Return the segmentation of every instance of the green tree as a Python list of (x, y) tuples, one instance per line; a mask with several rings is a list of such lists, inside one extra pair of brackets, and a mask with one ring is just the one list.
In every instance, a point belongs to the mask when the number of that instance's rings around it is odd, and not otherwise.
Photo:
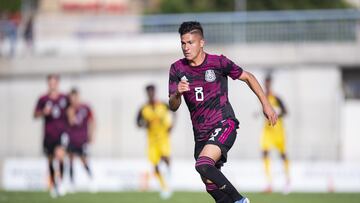
[(303, 0), (299, 1), (287, 0), (248, 0), (247, 3), (247, 10), (294, 10), (315, 9), (335, 9), (348, 8), (352, 6), (344, 0)]
[(21, 7), (21, 0), (0, 0), (0, 12), (5, 11), (14, 12), (16, 11), (20, 11)]
[[(159, 6), (157, 9), (145, 11), (148, 13), (178, 13), (201, 12), (216, 12), (235, 11), (236, 0), (160, 0)], [(247, 10), (292, 10), (315, 9), (333, 9), (348, 8), (352, 6), (344, 0), (298, 0), (300, 1), (292, 0), (246, 0)]]
[(160, 5), (158, 9), (153, 11), (148, 11), (151, 13), (176, 13), (197, 12), (205, 12), (226, 11), (233, 11), (234, 9), (234, 1), (232, 0), (179, 0), (160, 0)]

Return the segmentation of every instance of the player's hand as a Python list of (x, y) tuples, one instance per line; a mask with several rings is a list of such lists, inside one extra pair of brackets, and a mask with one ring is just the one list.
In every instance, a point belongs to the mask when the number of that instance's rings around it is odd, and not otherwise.
[(46, 116), (50, 115), (51, 111), (51, 109), (52, 109), (50, 105), (46, 105), (44, 109), (43, 110), (43, 114)]
[(190, 90), (189, 83), (189, 82), (185, 80), (181, 80), (178, 84), (178, 86), (177, 90), (179, 94), (183, 94), (185, 92)]
[(273, 126), (276, 124), (278, 117), (278, 116), (274, 110), (271, 106), (272, 105), (264, 105), (263, 108), (263, 112), (265, 116), (268, 120), (270, 125)]

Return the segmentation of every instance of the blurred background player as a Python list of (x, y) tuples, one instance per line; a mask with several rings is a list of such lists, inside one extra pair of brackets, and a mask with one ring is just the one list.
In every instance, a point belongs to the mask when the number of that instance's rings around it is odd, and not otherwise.
[(70, 167), (69, 165), (70, 179), (73, 187), (75, 182), (74, 177), (74, 169), (73, 165), (74, 157), (77, 156), (79, 157), (90, 179), (92, 179), (92, 173), (89, 166), (87, 157), (88, 153), (87, 150), (88, 144), (92, 142), (95, 129), (95, 122), (93, 114), (91, 108), (86, 104), (81, 101), (79, 93), (77, 89), (73, 88), (69, 95), (69, 100), (70, 104), (67, 110), (67, 115), (69, 126), (69, 143), (68, 147), (69, 159)]
[(48, 165), (50, 174), (51, 196), (55, 197), (66, 194), (64, 190), (61, 186), (61, 180), (63, 176), (64, 166), (63, 161), (65, 154), (65, 145), (67, 145), (66, 134), (66, 125), (67, 121), (66, 116), (66, 110), (68, 106), (68, 99), (66, 95), (59, 92), (59, 76), (53, 74), (48, 76), (47, 80), (48, 84), (48, 92), (44, 95), (40, 97), (36, 105), (34, 116), (36, 118), (42, 118), (44, 121), (44, 136), (43, 143), (44, 151), (47, 157), (48, 161)]
[(267, 120), (265, 121), (262, 134), (260, 144), (261, 142), (261, 148), (263, 156), (263, 160), (265, 169), (265, 172), (268, 183), (267, 187), (265, 191), (268, 192), (272, 192), (272, 178), (270, 168), (270, 164), (269, 151), (274, 148), (279, 151), (280, 154), (283, 161), (286, 178), (286, 184), (284, 189), (284, 193), (288, 193), (290, 188), (289, 162), (288, 158), (286, 154), (286, 147), (285, 130), (283, 124), (283, 117), (286, 116), (287, 112), (286, 108), (284, 104), (280, 98), (276, 95), (274, 93), (272, 89), (272, 78), (270, 74), (265, 77), (265, 92), (270, 103), (278, 115), (278, 122), (272, 127)]
[(169, 137), (169, 134), (172, 128), (172, 119), (171, 113), (167, 104), (163, 102), (158, 101), (155, 96), (156, 90), (155, 85), (146, 85), (146, 90), (148, 101), (140, 110), (137, 117), (137, 123), (138, 127), (143, 127), (147, 129), (148, 141), (148, 156), (149, 160), (154, 167), (155, 175), (159, 181), (162, 190), (161, 193), (161, 197), (165, 199), (169, 198), (171, 195), (169, 185), (166, 181), (165, 175), (160, 169), (160, 163), (163, 162), (167, 167), (167, 173), (170, 169), (170, 153), (171, 149)]

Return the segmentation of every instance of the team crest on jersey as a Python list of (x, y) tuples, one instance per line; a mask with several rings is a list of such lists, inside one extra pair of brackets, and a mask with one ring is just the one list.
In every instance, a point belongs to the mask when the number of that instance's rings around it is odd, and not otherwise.
[(205, 75), (205, 80), (208, 82), (212, 82), (216, 80), (216, 76), (214, 70), (206, 70)]

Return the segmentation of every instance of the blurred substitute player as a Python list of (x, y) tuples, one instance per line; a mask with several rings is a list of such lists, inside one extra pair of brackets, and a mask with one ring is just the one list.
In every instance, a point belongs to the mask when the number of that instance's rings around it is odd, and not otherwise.
[(270, 75), (268, 75), (265, 80), (265, 92), (268, 99), (270, 103), (277, 113), (279, 117), (277, 123), (273, 126), (269, 125), (268, 121), (265, 121), (263, 131), (260, 142), (262, 151), (266, 177), (267, 177), (268, 185), (265, 192), (272, 192), (272, 179), (270, 169), (270, 164), (269, 151), (274, 148), (278, 150), (280, 153), (283, 161), (286, 178), (287, 183), (284, 189), (284, 193), (288, 193), (290, 184), (289, 167), (289, 162), (286, 153), (286, 145), (285, 132), (283, 124), (283, 117), (286, 116), (287, 112), (286, 108), (284, 104), (280, 98), (274, 94), (271, 87), (272, 83), (272, 79)]
[(43, 118), (44, 122), (44, 134), (43, 143), (44, 151), (47, 157), (48, 161), (48, 165), (50, 174), (51, 188), (50, 193), (52, 197), (56, 197), (60, 195), (64, 195), (65, 191), (61, 185), (61, 180), (63, 176), (64, 167), (63, 160), (66, 152), (65, 148), (68, 142), (67, 138), (66, 129), (67, 124), (66, 114), (66, 110), (68, 106), (68, 99), (66, 95), (59, 92), (59, 76), (54, 74), (48, 76), (47, 80), (48, 84), (48, 92), (44, 95), (40, 97), (37, 103), (34, 114), (34, 118)]
[(150, 161), (154, 167), (155, 175), (158, 179), (162, 190), (161, 197), (165, 199), (169, 198), (171, 194), (168, 183), (166, 181), (165, 174), (161, 173), (159, 165), (161, 162), (165, 163), (167, 167), (167, 171), (169, 171), (170, 165), (170, 152), (171, 148), (169, 138), (169, 134), (172, 128), (172, 116), (168, 106), (166, 103), (158, 101), (155, 97), (156, 90), (154, 85), (148, 85), (146, 89), (148, 101), (140, 110), (137, 117), (137, 123), (138, 127), (147, 127), (148, 143), (148, 157)]
[(195, 168), (200, 175), (206, 187), (207, 192), (212, 196), (217, 203), (246, 203), (250, 202), (247, 198), (242, 196), (220, 170), (220, 169), (227, 160), (227, 153), (231, 148), (235, 141), (239, 122), (235, 117), (234, 112), (228, 98), (228, 77), (246, 82), (261, 102), (263, 108), (263, 112), (273, 126), (276, 122), (277, 116), (266, 97), (256, 78), (250, 73), (245, 71), (223, 55), (214, 55), (204, 52), (205, 41), (202, 26), (197, 22), (183, 22), (180, 26), (179, 31), (181, 43), (181, 47), (185, 58), (179, 60), (171, 65), (169, 77), (169, 104), (171, 110), (176, 111), (179, 107), (181, 103), (181, 96), (183, 96), (189, 110), (193, 126), (195, 145), (195, 149), (194, 156), (196, 160)]
[(69, 135), (70, 141), (68, 147), (70, 165), (69, 169), (71, 182), (74, 186), (74, 176), (73, 161), (75, 156), (79, 157), (90, 179), (92, 178), (92, 174), (88, 163), (87, 156), (88, 155), (87, 150), (88, 145), (93, 139), (95, 128), (95, 122), (93, 114), (91, 109), (86, 103), (82, 103), (77, 89), (73, 88), (69, 95), (69, 100), (70, 104), (67, 110), (67, 115), (69, 126)]

